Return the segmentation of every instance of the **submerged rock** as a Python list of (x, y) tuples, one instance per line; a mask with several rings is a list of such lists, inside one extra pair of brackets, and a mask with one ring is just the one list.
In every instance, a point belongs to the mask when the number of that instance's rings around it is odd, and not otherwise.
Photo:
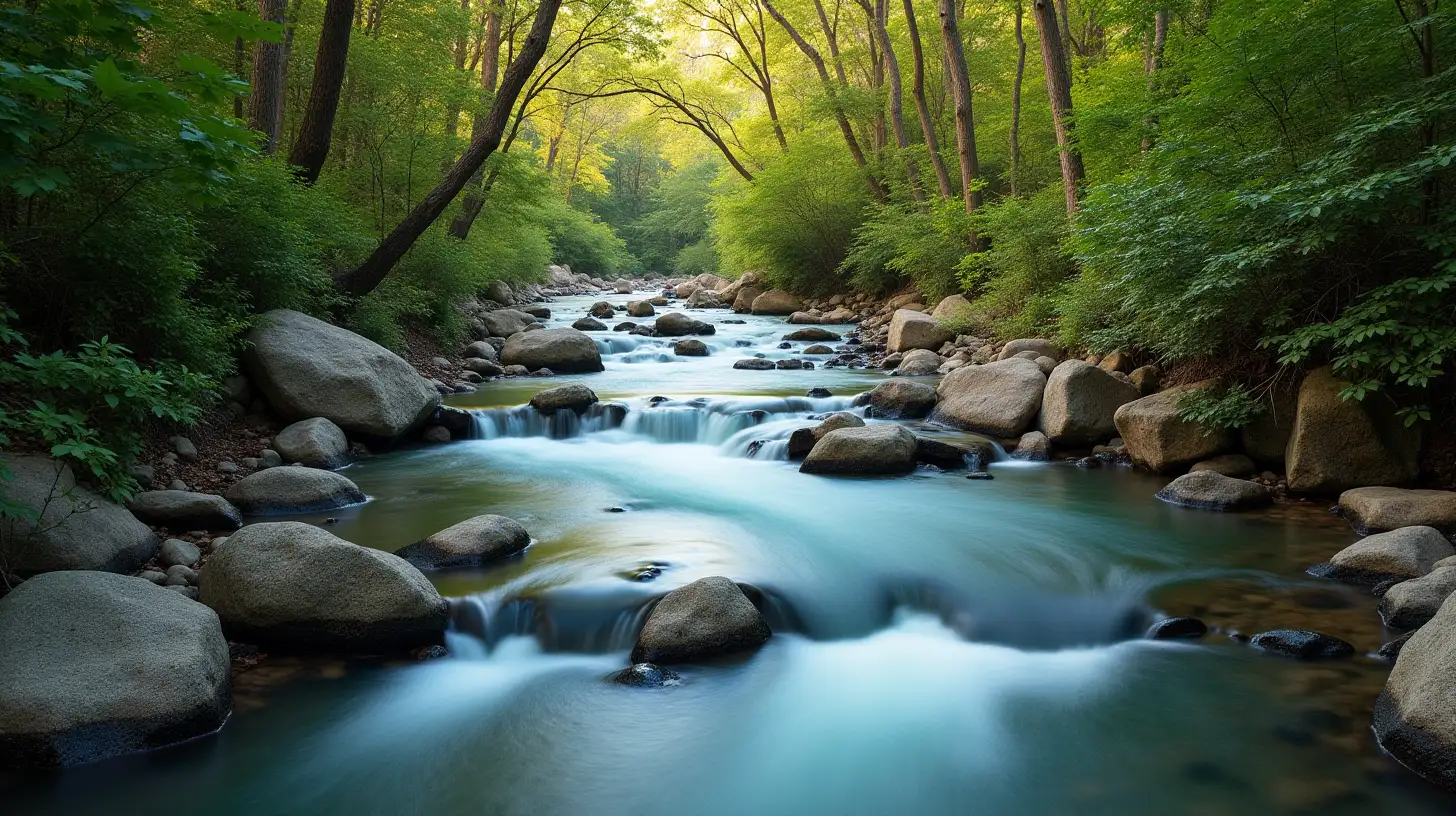
[(147, 524), (161, 526), (173, 531), (202, 530), (232, 530), (242, 526), (242, 516), (238, 509), (220, 495), (171, 490), (156, 490), (139, 493), (130, 500), (127, 506), (136, 517)]
[(516, 554), (526, 549), (531, 539), (528, 531), (513, 519), (496, 515), (481, 515), (456, 524), (399, 550), (395, 554), (422, 570), (440, 570), (476, 567)]
[(671, 592), (661, 598), (653, 608), (639, 636), (631, 657), (633, 663), (671, 664), (696, 661), (756, 649), (770, 638), (771, 631), (757, 609), (739, 587), (727, 577), (715, 576), (701, 579)]
[(1436, 490), (1419, 490), (1388, 487), (1365, 487), (1345, 491), (1339, 497), (1339, 507), (1342, 515), (1360, 533), (1378, 532), (1412, 526), (1429, 526), (1446, 533), (1456, 533), (1456, 492)]
[(1312, 568), (1309, 572), (1317, 576), (1350, 583), (1374, 585), (1386, 581), (1405, 581), (1423, 576), (1430, 572), (1438, 561), (1456, 555), (1456, 548), (1438, 531), (1430, 527), (1412, 526), (1370, 536), (1351, 545), (1333, 556), (1329, 562)]
[(814, 446), (800, 467), (800, 472), (811, 474), (869, 475), (885, 475), (909, 473), (915, 468), (916, 438), (911, 432), (897, 425), (883, 424), (874, 426), (842, 428), (825, 434)]
[(1267, 632), (1255, 636), (1250, 640), (1251, 645), (1260, 650), (1302, 660), (1317, 660), (1345, 658), (1354, 654), (1354, 647), (1345, 641), (1327, 634), (1306, 630), (1281, 629)]
[(1212, 471), (1198, 471), (1178, 477), (1156, 494), (1157, 498), (1176, 505), (1201, 509), (1224, 511), (1237, 511), (1267, 506), (1273, 503), (1274, 495), (1268, 488), (1250, 481), (1231, 478)]
[(334, 509), (364, 502), (367, 498), (354, 483), (339, 473), (304, 467), (276, 467), (250, 474), (229, 487), (224, 497), (243, 513), (253, 515), (281, 515), (306, 513)]
[(633, 665), (613, 675), (611, 681), (617, 684), (641, 688), (659, 688), (667, 686), (678, 685), (681, 680), (680, 675), (670, 670), (664, 669), (652, 663), (641, 662)]
[(229, 638), (266, 647), (358, 653), (392, 653), (441, 642), (448, 614), (445, 601), (419, 570), (398, 556), (348, 542), (312, 525), (294, 522), (252, 524), (233, 534), (210, 558), (200, 580), (200, 601), (216, 611)]
[(221, 726), (230, 708), (230, 668), (228, 647), (215, 612), (177, 593), (141, 579), (91, 570), (48, 573), (24, 582), (0, 601), (0, 752), (9, 766), (44, 767), (76, 765), (171, 744), (212, 732)]

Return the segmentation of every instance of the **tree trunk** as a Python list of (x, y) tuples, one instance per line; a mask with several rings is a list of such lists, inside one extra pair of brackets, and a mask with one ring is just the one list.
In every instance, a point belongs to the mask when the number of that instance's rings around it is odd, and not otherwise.
[(905, 131), (903, 119), (903, 92), (901, 76), (897, 57), (878, 8), (872, 8), (868, 0), (857, 0), (869, 19), (871, 33), (879, 42), (889, 86), (888, 98), (891, 129), (895, 137), (897, 147), (906, 166), (907, 179), (912, 197), (917, 201), (924, 201), (924, 194), (920, 187), (917, 170), (908, 152), (909, 141)]
[[(453, 66), (457, 74), (464, 72), (466, 64), (468, 51), (469, 34), (468, 29), (461, 33), (453, 47)], [(447, 104), (445, 122), (445, 134), (452, 138), (458, 135), (460, 112), (460, 105), (453, 95), (451, 99)], [(461, 0), (461, 7), (468, 21), (469, 17), (470, 0)]]
[[(1157, 102), (1159, 74), (1162, 68), (1169, 16), (1167, 9), (1159, 9), (1155, 14), (1153, 35), (1146, 55), (1145, 66), (1149, 104), (1154, 106)], [(1158, 125), (1158, 117), (1156, 113), (1150, 113), (1145, 122), (1145, 131), (1141, 144), (1141, 149), (1144, 153), (1151, 148), (1155, 139), (1154, 132)]]
[[(485, 96), (495, 93), (498, 78), (501, 40), (501, 16), (496, 0), (484, 0), (489, 4), (481, 62), (480, 84), (483, 104), (478, 108), (472, 124), (472, 138), (486, 127), (484, 114), (480, 112), (483, 108)], [(468, 190), (460, 213), (452, 220), (449, 231), (451, 236), (463, 241), (467, 239), (473, 224), (484, 204), (485, 182), (481, 170), (477, 169), (468, 186)]]
[(972, 212), (981, 205), (981, 194), (974, 186), (979, 170), (975, 141), (970, 81), (963, 44), (959, 30), (958, 13), (955, 0), (939, 0), (939, 13), (947, 67), (954, 103), (958, 158), (961, 174), (962, 194), (966, 212)]
[[(270, 154), (277, 150), (281, 128), (282, 97), (284, 90), (283, 44), (261, 41), (257, 44), (252, 76), (252, 90), (248, 107), (248, 117), (249, 127), (264, 134), (263, 153)], [(258, 0), (261, 19), (282, 24), (285, 20), (286, 0)]]
[(313, 82), (302, 125), (289, 157), (289, 163), (295, 167), (295, 176), (307, 185), (315, 183), (329, 154), (333, 128), (345, 74), (349, 44), (355, 10), (355, 0), (327, 0), (315, 62)]
[(1084, 172), (1082, 160), (1074, 142), (1073, 107), (1070, 90), (1070, 78), (1058, 31), (1056, 10), (1052, 6), (1053, 0), (1033, 0), (1033, 7), (1039, 35), (1042, 58), (1058, 148), (1068, 213), (1075, 213)]
[(914, 98), (923, 136), (936, 177), (941, 198), (950, 198), (954, 192), (943, 160), (940, 154), (934, 119), (930, 115), (924, 88), (924, 57), (914, 9), (914, 0), (904, 0), (903, 6), (906, 17), (907, 29), (912, 48), (913, 66), (912, 93)]
[(502, 135), (512, 116), (516, 99), (545, 52), (562, 0), (541, 0), (534, 21), (519, 54), (506, 71), (483, 122), (484, 128), (472, 134), (472, 142), (461, 158), (438, 184), (381, 243), (366, 261), (339, 281), (339, 288), (352, 295), (364, 295), (375, 289), (416, 241), (439, 217), (499, 145)]
[(1010, 142), (1011, 164), (1010, 181), (1012, 196), (1019, 194), (1020, 166), (1022, 157), (1019, 138), (1022, 92), (1025, 71), (1026, 53), (1026, 45), (1023, 26), (1024, 6), (1021, 0), (1016, 0), (1015, 37), (1018, 47), (1017, 65), (1013, 87), (1012, 114), (1010, 129)]

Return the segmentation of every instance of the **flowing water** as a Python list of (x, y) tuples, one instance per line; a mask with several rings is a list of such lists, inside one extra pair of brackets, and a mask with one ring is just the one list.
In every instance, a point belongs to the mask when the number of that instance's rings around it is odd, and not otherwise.
[[(372, 498), (366, 505), (308, 518), (357, 543), (390, 551), (476, 513), (501, 513), (524, 522), (535, 542), (525, 554), (492, 569), (431, 576), (453, 603), (449, 658), (414, 664), (270, 658), (238, 678), (236, 712), (220, 734), (173, 748), (0, 787), (8, 812), (276, 814), (965, 814), (1451, 814), (1456, 804), (1382, 757), (1368, 732), (1369, 710), (1389, 667), (1368, 655), (1385, 640), (1368, 593), (1304, 577), (1303, 570), (1355, 539), (1348, 529), (1313, 505), (1244, 516), (1176, 509), (1152, 499), (1161, 481), (1126, 469), (992, 461), (993, 482), (925, 469), (903, 478), (812, 478), (785, 461), (784, 439), (822, 412), (844, 409), (882, 375), (843, 369), (734, 371), (742, 356), (795, 357), (806, 343), (779, 350), (783, 320), (751, 317), (732, 325), (718, 312), (695, 315), (719, 323), (708, 358), (674, 358), (669, 340), (597, 332), (608, 370), (590, 377), (499, 381), (455, 402), (476, 410), (477, 440), (374, 457), (346, 471)], [(680, 685), (645, 690), (613, 685), (652, 597), (709, 574), (749, 583), (776, 636), (755, 655), (682, 668)], [(1257, 654), (1228, 635), (1287, 626), (1318, 628), (1351, 640), (1365, 657), (1309, 665)], [(571, 380), (587, 382), (612, 406), (549, 421), (519, 407), (537, 390)], [(1222, 631), (1193, 644), (1140, 640), (1147, 625), (1162, 614), (1197, 614)], [(555, 302), (552, 324), (570, 324), (596, 297)], [(834, 396), (805, 398), (809, 387), (826, 387)]]

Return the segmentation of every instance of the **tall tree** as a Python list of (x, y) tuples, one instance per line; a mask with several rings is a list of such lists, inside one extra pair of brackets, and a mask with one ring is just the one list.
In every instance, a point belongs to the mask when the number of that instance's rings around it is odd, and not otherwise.
[(935, 122), (930, 113), (924, 89), (924, 55), (914, 8), (914, 0), (904, 0), (903, 5), (906, 18), (907, 32), (911, 44), (913, 64), (912, 91), (923, 136), (936, 177), (941, 199), (953, 196), (953, 189), (943, 160), (939, 152), (939, 145), (935, 127)]
[(1022, 0), (1016, 0), (1014, 32), (1018, 50), (1017, 63), (1013, 85), (1012, 104), (1012, 114), (1009, 137), (1010, 145), (1010, 185), (1013, 196), (1019, 193), (1020, 167), (1022, 156), (1020, 142), (1020, 128), (1022, 93), (1024, 79), (1027, 47), (1023, 29), (1024, 7)]
[(1033, 0), (1033, 8), (1038, 30), (1046, 83), (1058, 147), (1067, 211), (1073, 214), (1077, 209), (1081, 184), (1085, 175), (1082, 159), (1074, 140), (1073, 106), (1070, 89), (1070, 79), (1065, 52), (1062, 47), (1058, 30), (1057, 13), (1050, 0)]
[(917, 170), (908, 150), (909, 144), (903, 121), (903, 88), (898, 61), (883, 18), (883, 7), (872, 7), (868, 0), (857, 0), (867, 17), (872, 35), (880, 44), (882, 60), (888, 81), (888, 104), (891, 127), (896, 140), (896, 145), (906, 166), (907, 179), (912, 197), (918, 201), (923, 201), (924, 195), (919, 183)]
[(364, 295), (376, 288), (429, 226), (434, 223), (499, 145), (503, 134), (512, 117), (516, 99), (544, 54), (561, 5), (561, 0), (541, 0), (531, 27), (519, 53), (506, 71), (483, 122), (484, 127), (472, 134), (471, 145), (435, 188), (420, 201), (405, 218), (381, 243), (366, 261), (339, 280), (338, 287), (349, 294)]
[(966, 212), (972, 212), (981, 205), (981, 195), (975, 181), (980, 173), (975, 140), (971, 90), (969, 74), (959, 27), (957, 0), (939, 0), (940, 25), (955, 111), (955, 128), (963, 198)]
[[(498, 79), (502, 33), (501, 9), (498, 0), (484, 0), (487, 4), (487, 14), (480, 63), (480, 89), (482, 101), (478, 111), (484, 111), (484, 100), (495, 93)], [(452, 221), (449, 234), (460, 240), (466, 240), (473, 224), (484, 204), (485, 191), (482, 171), (478, 168), (468, 185), (468, 191), (462, 205), (461, 211)], [(486, 127), (484, 112), (477, 112), (472, 125), (472, 136)]]
[[(263, 153), (273, 153), (277, 149), (282, 126), (283, 96), (285, 87), (283, 42), (271, 42), (260, 39), (256, 47), (248, 109), (248, 123), (251, 128), (264, 134)], [(286, 15), (286, 0), (259, 0), (260, 18), (283, 25)]]
[(330, 150), (333, 128), (345, 75), (349, 44), (356, 4), (354, 0), (327, 0), (315, 60), (313, 82), (300, 131), (289, 156), (289, 163), (295, 167), (295, 176), (308, 185), (317, 180)]
[[(1160, 7), (1154, 14), (1154, 27), (1149, 40), (1144, 62), (1150, 104), (1156, 104), (1159, 79), (1163, 63), (1169, 17), (1168, 10)], [(1145, 123), (1145, 131), (1141, 144), (1141, 151), (1148, 151), (1152, 146), (1155, 138), (1154, 133), (1158, 123), (1157, 113), (1150, 113)]]

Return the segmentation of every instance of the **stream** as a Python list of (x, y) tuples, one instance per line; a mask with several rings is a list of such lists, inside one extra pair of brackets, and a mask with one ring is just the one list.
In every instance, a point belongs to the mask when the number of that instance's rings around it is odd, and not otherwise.
[[(524, 523), (534, 539), (526, 553), (494, 568), (430, 575), (453, 605), (448, 658), (419, 663), (270, 657), (237, 678), (235, 712), (220, 734), (172, 748), (0, 786), (7, 813), (410, 814), (1305, 814), (1451, 814), (1456, 803), (1379, 753), (1368, 716), (1389, 665), (1369, 655), (1387, 639), (1368, 591), (1309, 578), (1303, 571), (1356, 539), (1318, 503), (1236, 516), (1171, 507), (1152, 498), (1165, 481), (1127, 468), (994, 460), (989, 482), (925, 468), (896, 479), (803, 476), (784, 456), (787, 435), (874, 386), (884, 375), (856, 369), (735, 371), (734, 359), (795, 357), (808, 343), (780, 350), (784, 319), (683, 310), (718, 325), (707, 358), (674, 357), (669, 340), (595, 331), (607, 370), (597, 375), (499, 380), (450, 403), (476, 411), (478, 439), (372, 457), (346, 469), (370, 502), (306, 519), (359, 544), (391, 551), (477, 513), (505, 514)], [(680, 685), (646, 690), (607, 682), (623, 666), (652, 597), (712, 574), (753, 585), (775, 636), (754, 655), (680, 668)], [(1305, 664), (1258, 653), (1227, 635), (1287, 627), (1318, 628), (1356, 644), (1355, 659)], [(522, 406), (535, 391), (579, 380), (627, 410), (598, 408), (577, 422), (548, 422)], [(1220, 631), (1197, 643), (1141, 640), (1149, 624), (1166, 615), (1196, 615)], [(621, 296), (558, 298), (549, 326), (571, 325), (595, 300), (627, 301)], [(954, 434), (910, 422), (916, 433)]]

